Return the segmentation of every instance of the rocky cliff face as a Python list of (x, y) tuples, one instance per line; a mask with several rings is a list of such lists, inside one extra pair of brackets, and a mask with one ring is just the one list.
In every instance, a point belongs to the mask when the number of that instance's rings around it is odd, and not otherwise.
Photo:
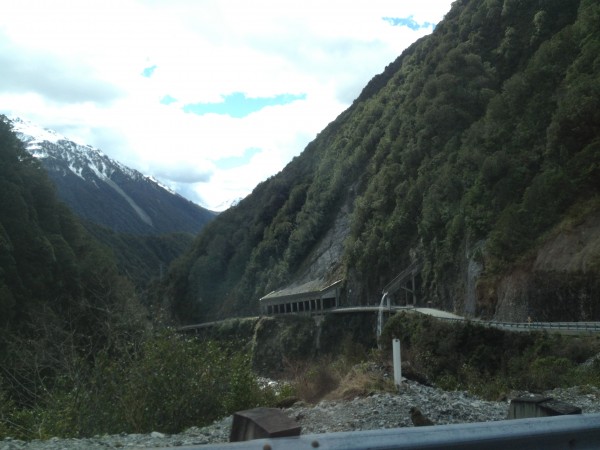
[[(568, 220), (558, 225), (543, 238), (537, 248), (505, 274), (490, 277), (485, 275), (485, 265), (482, 259), (485, 252), (485, 241), (479, 241), (465, 250), (463, 258), (457, 262), (458, 277), (440, 288), (448, 292), (448, 297), (455, 301), (447, 307), (460, 315), (480, 317), (502, 321), (524, 322), (530, 319), (534, 321), (591, 321), (600, 320), (600, 308), (595, 299), (600, 298), (600, 283), (597, 276), (600, 265), (600, 211), (593, 210), (576, 220)], [(303, 280), (331, 277), (343, 256), (343, 243), (349, 232), (349, 209), (341, 208), (331, 229), (313, 252), (314, 257), (310, 259)], [(359, 283), (360, 277), (356, 274), (346, 280), (345, 304), (360, 304), (359, 300), (352, 295), (353, 283)]]
[(600, 265), (600, 212), (595, 210), (581, 218), (575, 223), (563, 223), (555, 228), (525, 263), (497, 280), (494, 286), (487, 286), (491, 290), (486, 294), (483, 288), (480, 292), (482, 303), (491, 298), (496, 304), (493, 313), (494, 320), (525, 321), (530, 318), (535, 321), (591, 321), (600, 319), (600, 308), (596, 301), (600, 294), (600, 283), (597, 276), (597, 272)]

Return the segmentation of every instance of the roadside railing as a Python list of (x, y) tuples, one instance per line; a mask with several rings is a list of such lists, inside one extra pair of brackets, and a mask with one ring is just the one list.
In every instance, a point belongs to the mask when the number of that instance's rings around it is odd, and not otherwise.
[(440, 320), (460, 322), (468, 321), (482, 326), (500, 328), (515, 331), (538, 331), (543, 330), (561, 332), (588, 333), (600, 333), (600, 322), (514, 322), (492, 321), (487, 321), (474, 319), (458, 318), (436, 317)]
[(553, 450), (575, 449), (580, 450), (600, 449), (600, 413), (588, 415), (574, 415), (461, 424), (374, 430), (306, 435), (290, 438), (270, 438), (225, 444), (205, 445), (185, 448), (189, 450), (243, 449), (262, 450), (309, 450), (316, 449), (339, 450), (421, 450), (425, 449), (434, 450), (532, 450), (536, 449)]
[[(460, 317), (446, 317), (442, 315), (432, 315), (439, 320), (458, 322), (471, 322), (482, 326), (499, 328), (507, 330), (526, 332), (529, 331), (538, 331), (542, 330), (559, 332), (582, 333), (600, 333), (600, 322), (589, 321), (585, 322), (520, 322), (490, 321)], [(411, 306), (392, 306), (384, 310), (388, 312), (397, 312), (401, 311), (420, 312), (419, 309)], [(339, 308), (335, 312), (350, 312), (364, 310), (378, 310), (378, 307), (372, 306), (371, 307)]]

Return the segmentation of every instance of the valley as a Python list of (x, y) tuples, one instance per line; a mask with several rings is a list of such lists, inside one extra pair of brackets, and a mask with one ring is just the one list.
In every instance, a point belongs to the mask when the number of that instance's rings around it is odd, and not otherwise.
[[(256, 185), (251, 194), (219, 214), (196, 205), (152, 179), (106, 156), (101, 150), (80, 144), (16, 118), (0, 117), (0, 435), (9, 447), (57, 436), (78, 439), (107, 434), (158, 433), (170, 435), (219, 421), (236, 411), (298, 399), (295, 412), (308, 418), (322, 401), (402, 412), (397, 424), (406, 424), (409, 401), (430, 405), (445, 397), (450, 404), (475, 403), (494, 409), (518, 392), (570, 392), (582, 399), (589, 392), (588, 411), (597, 411), (600, 374), (600, 191), (600, 7), (596, 0), (557, 1), (457, 0), (433, 32), (412, 44), (368, 83), (350, 105), (280, 171)], [(389, 377), (391, 339), (400, 338), (410, 388), (406, 398), (396, 393)], [(359, 428), (361, 417), (347, 417), (338, 429)], [(430, 410), (438, 422), (449, 421), (447, 407)], [(554, 333), (568, 323), (582, 334)], [(280, 381), (278, 389), (260, 383), (263, 376)], [(339, 310), (325, 315), (316, 321), (308, 313)], [(419, 311), (466, 320), (441, 320)], [(223, 155), (213, 165), (237, 162)], [(194, 181), (208, 175), (196, 167)], [(336, 411), (334, 403), (322, 403), (327, 410)], [(461, 413), (456, 420), (472, 420)]]

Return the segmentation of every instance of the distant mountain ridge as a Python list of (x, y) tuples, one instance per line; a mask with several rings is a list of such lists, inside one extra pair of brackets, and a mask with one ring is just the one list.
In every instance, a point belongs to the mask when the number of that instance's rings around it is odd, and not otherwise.
[(215, 217), (215, 213), (199, 206), (164, 187), (157, 181), (108, 157), (99, 150), (90, 146), (76, 143), (51, 130), (41, 128), (27, 121), (18, 118), (10, 120), (15, 132), (30, 154), (39, 159), (57, 188), (59, 197), (80, 217), (96, 224), (108, 227), (114, 231), (137, 234), (160, 234), (176, 232), (197, 233), (211, 220)]

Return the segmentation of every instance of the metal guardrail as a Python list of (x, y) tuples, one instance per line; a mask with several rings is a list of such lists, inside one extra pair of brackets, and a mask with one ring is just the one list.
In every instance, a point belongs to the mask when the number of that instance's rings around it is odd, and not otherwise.
[(463, 318), (457, 318), (437, 317), (437, 319), (449, 321), (462, 322), (468, 321), (482, 326), (499, 328), (508, 330), (525, 332), (530, 331), (538, 331), (543, 330), (561, 332), (588, 333), (600, 333), (600, 322), (514, 322), (488, 321)]
[(575, 415), (475, 423), (403, 428), (307, 435), (292, 438), (264, 439), (233, 443), (196, 446), (178, 448), (204, 450), (310, 450), (314, 449), (341, 450), (424, 450), (506, 450), (563, 450), (568, 449), (585, 450), (600, 449), (600, 414)]
[(539, 329), (561, 331), (571, 331), (597, 333), (600, 332), (600, 323), (594, 322), (542, 322), (520, 323), (510, 323), (491, 321), (486, 323), (490, 326), (509, 328), (514, 328), (528, 330), (534, 330)]
[[(523, 331), (521, 332), (547, 330), (561, 332), (586, 333), (600, 333), (600, 322), (516, 322), (490, 321), (460, 317), (445, 317), (441, 315), (433, 315), (434, 319), (456, 322), (468, 322), (487, 327), (492, 327), (515, 331)], [(342, 313), (379, 311), (383, 308), (376, 306), (359, 306), (355, 307), (340, 307), (326, 312), (332, 313)], [(419, 309), (412, 306), (390, 306), (383, 309), (387, 313), (403, 311), (414, 312), (421, 312)]]

